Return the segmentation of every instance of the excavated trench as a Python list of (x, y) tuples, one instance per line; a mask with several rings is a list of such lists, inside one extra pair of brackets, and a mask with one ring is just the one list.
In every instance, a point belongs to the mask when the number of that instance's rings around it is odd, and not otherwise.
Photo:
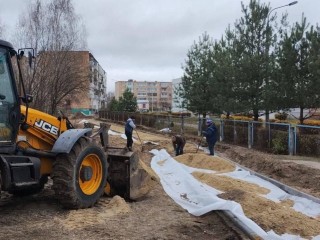
[[(304, 197), (320, 204), (319, 193), (320, 193), (319, 176), (318, 170), (304, 165), (279, 160), (271, 155), (238, 147), (219, 144), (216, 148), (222, 152), (217, 153), (226, 159), (215, 157), (213, 158), (200, 152), (196, 153), (196, 145), (189, 141), (186, 145), (185, 150), (185, 154), (174, 158), (178, 161), (188, 166), (196, 168), (214, 170), (216, 174), (193, 172), (194, 177), (212, 187), (223, 192), (219, 197), (237, 202), (241, 204), (246, 216), (258, 224), (261, 228), (267, 232), (272, 230), (279, 235), (287, 233), (288, 234), (299, 235), (308, 239), (320, 234), (320, 216), (314, 217), (308, 216), (293, 209), (293, 201), (288, 199), (277, 203), (260, 195), (268, 194), (268, 190), (257, 185), (229, 177), (219, 175), (223, 173), (234, 171), (237, 165), (270, 182), (292, 195)], [(158, 143), (158, 145), (151, 145), (147, 149), (157, 148), (158, 149), (164, 148), (173, 156), (173, 150), (168, 136), (162, 136), (139, 133), (141, 139), (148, 140)], [(255, 238), (252, 232), (231, 215), (228, 212), (227, 215), (241, 227), (244, 232), (251, 234), (251, 238)]]

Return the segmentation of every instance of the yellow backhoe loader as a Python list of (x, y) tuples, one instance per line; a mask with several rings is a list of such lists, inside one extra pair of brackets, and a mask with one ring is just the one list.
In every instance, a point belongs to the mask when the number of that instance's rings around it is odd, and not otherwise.
[[(64, 207), (74, 209), (92, 207), (104, 193), (120, 195), (128, 199), (136, 200), (148, 192), (147, 185), (150, 177), (145, 170), (139, 167), (139, 159), (137, 153), (110, 147), (108, 143), (108, 130), (111, 125), (102, 124), (98, 132), (94, 135), (99, 137), (101, 144), (97, 144), (93, 141), (92, 128), (75, 129), (66, 116), (55, 117), (34, 109), (29, 108), (29, 104), (32, 100), (32, 96), (26, 94), (21, 72), (20, 61), (24, 53), (22, 50), (15, 51), (12, 45), (8, 42), (0, 40), (0, 181), (1, 191), (6, 191), (15, 195), (25, 195), (37, 193), (42, 190), (49, 177), (53, 180), (52, 186), (58, 199)], [(13, 68), (13, 60), (17, 62), (19, 74), (19, 86), (21, 85), (22, 92), (19, 96)]]

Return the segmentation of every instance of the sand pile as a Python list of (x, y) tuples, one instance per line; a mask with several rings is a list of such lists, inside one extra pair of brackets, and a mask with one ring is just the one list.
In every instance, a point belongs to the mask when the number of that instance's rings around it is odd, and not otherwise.
[(194, 154), (196, 153), (187, 153), (173, 158), (179, 162), (191, 167), (203, 169), (207, 169), (219, 172), (219, 173), (226, 172), (231, 172), (235, 170), (235, 165), (230, 162), (218, 157), (214, 156), (210, 156), (206, 154), (200, 153)]
[(70, 210), (66, 218), (62, 220), (60, 219), (54, 219), (57, 221), (61, 222), (65, 228), (70, 229), (76, 229), (99, 224), (108, 224), (108, 221), (110, 221), (110, 217), (121, 214), (125, 214), (130, 212), (130, 206), (126, 203), (124, 199), (118, 196), (116, 196), (111, 199), (102, 198), (96, 206), (88, 209)]
[(210, 186), (214, 187), (214, 188), (225, 192), (230, 191), (232, 191), (236, 189), (245, 189), (245, 192), (256, 194), (267, 194), (271, 191), (270, 190), (259, 186), (255, 184), (244, 181), (239, 179), (235, 179), (227, 176), (222, 176), (214, 174), (211, 174), (199, 172), (193, 172), (193, 176), (202, 182), (203, 182)]
[(310, 238), (313, 236), (319, 235), (320, 224), (320, 220), (318, 217), (317, 219), (309, 217), (301, 213), (297, 212), (292, 208), (293, 202), (289, 200), (278, 203), (276, 203), (261, 196), (257, 194), (246, 191), (240, 190), (235, 188), (234, 190), (229, 190), (224, 193), (219, 195), (219, 197), (229, 200), (232, 200), (240, 203), (244, 211), (245, 215), (257, 223), (261, 227), (266, 231), (274, 230), (278, 234), (282, 234), (287, 233), (301, 236)]

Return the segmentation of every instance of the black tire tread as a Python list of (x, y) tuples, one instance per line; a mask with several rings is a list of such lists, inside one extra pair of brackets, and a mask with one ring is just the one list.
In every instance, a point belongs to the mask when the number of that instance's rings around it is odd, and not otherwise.
[(101, 193), (97, 199), (88, 203), (87, 201), (82, 201), (81, 197), (77, 193), (75, 187), (76, 184), (74, 182), (78, 180), (74, 178), (74, 173), (76, 166), (77, 162), (77, 158), (83, 150), (87, 148), (92, 146), (96, 147), (98, 146), (92, 143), (86, 138), (82, 137), (75, 144), (69, 154), (64, 154), (58, 155), (56, 159), (53, 164), (53, 171), (52, 175), (53, 183), (53, 188), (55, 192), (56, 196), (58, 200), (65, 208), (74, 209), (78, 209), (91, 207), (98, 201), (100, 197), (103, 193), (103, 187), (98, 189), (97, 192), (100, 191)]

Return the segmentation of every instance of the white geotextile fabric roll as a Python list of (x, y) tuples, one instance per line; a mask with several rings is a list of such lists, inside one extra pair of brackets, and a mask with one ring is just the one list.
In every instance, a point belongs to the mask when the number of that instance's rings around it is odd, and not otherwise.
[[(190, 173), (194, 171), (214, 172), (209, 170), (204, 170), (188, 167), (174, 160), (164, 149), (160, 150), (153, 149), (151, 152), (154, 156), (151, 162), (151, 167), (158, 175), (160, 177), (161, 183), (166, 193), (178, 204), (192, 215), (199, 216), (214, 210), (229, 210), (245, 225), (253, 232), (264, 239), (270, 239), (275, 240), (280, 239), (293, 240), (304, 239), (297, 236), (288, 234), (278, 235), (272, 231), (266, 232), (250, 219), (245, 216), (243, 211), (241, 205), (233, 201), (225, 200), (216, 196), (221, 192), (195, 179)], [(263, 187), (270, 189), (270, 193), (264, 196), (274, 201), (283, 200), (287, 198), (292, 199), (295, 203), (294, 209), (310, 216), (315, 216), (319, 214), (320, 209), (320, 205), (309, 200), (289, 195), (274, 185), (264, 180), (252, 175), (247, 171), (237, 168), (234, 172), (223, 174), (231, 177), (241, 179), (249, 182), (253, 182)], [(318, 235), (314, 240), (320, 240), (320, 235)], [(309, 204), (312, 204), (310, 209)]]

